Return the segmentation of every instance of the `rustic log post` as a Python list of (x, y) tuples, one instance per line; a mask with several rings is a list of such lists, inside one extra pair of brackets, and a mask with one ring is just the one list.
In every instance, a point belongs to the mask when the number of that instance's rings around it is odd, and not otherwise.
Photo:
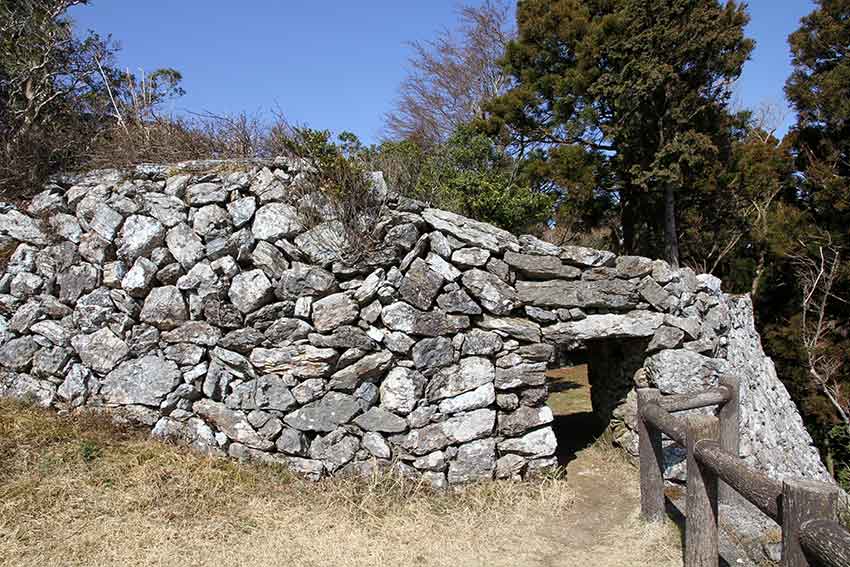
[(637, 390), (638, 408), (639, 458), (640, 463), (641, 515), (645, 521), (659, 521), (664, 519), (666, 514), (664, 496), (663, 459), (661, 432), (656, 429), (646, 422), (643, 416), (643, 409), (650, 403), (656, 403), (660, 398), (660, 391), (656, 389), (642, 388)]
[(717, 567), (719, 559), (717, 494), (718, 488), (718, 479), (714, 472), (697, 459), (694, 449), (698, 443), (705, 440), (716, 441), (719, 435), (719, 425), (718, 418), (713, 416), (693, 416), (688, 420), (687, 435), (687, 487), (685, 541), (685, 567)]
[(782, 567), (807, 567), (816, 565), (806, 555), (800, 541), (801, 531), (801, 525), (810, 520), (817, 519), (836, 520), (837, 487), (823, 482), (800, 480), (783, 481), (782, 506)]
[[(720, 436), (719, 440), (721, 448), (735, 457), (739, 457), (740, 421), (740, 385), (739, 380), (736, 376), (728, 375), (723, 375), (720, 380), (720, 385), (728, 389), (730, 397), (720, 408), (718, 415), (720, 422)], [(721, 503), (732, 504), (736, 497), (736, 491), (721, 480), (719, 487), (719, 498)]]

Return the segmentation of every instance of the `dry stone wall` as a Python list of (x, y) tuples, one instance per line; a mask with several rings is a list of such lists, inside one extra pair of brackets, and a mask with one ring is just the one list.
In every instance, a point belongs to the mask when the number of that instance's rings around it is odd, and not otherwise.
[[(601, 361), (594, 375), (595, 402), (613, 416), (617, 440), (634, 452), (634, 386), (655, 385), (667, 393), (704, 389), (725, 372), (736, 372), (744, 384), (744, 455), (769, 473), (823, 476), (822, 466), (797, 413), (760, 346), (747, 299), (724, 296), (717, 278), (671, 268), (664, 262), (578, 247), (559, 247), (389, 194), (376, 174), (375, 188), (385, 199), (374, 252), (353, 265), (345, 261), (346, 232), (318, 196), (298, 199), (299, 163), (280, 159), (268, 162), (192, 163), (57, 178), (22, 211), (6, 206), (0, 215), (0, 243), (14, 250), (0, 281), (0, 395), (27, 398), (63, 410), (104, 407), (120, 418), (149, 426), (154, 436), (177, 441), (212, 454), (283, 463), (312, 478), (392, 467), (438, 486), (492, 478), (521, 478), (556, 464), (556, 444), (544, 375), (556, 345), (590, 343)], [(306, 227), (318, 207), (322, 224)], [(629, 362), (626, 371), (610, 354)]]

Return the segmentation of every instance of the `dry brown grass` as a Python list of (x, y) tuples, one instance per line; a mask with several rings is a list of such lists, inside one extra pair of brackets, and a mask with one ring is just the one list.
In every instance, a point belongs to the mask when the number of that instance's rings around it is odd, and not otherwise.
[(165, 566), (296, 565), (348, 566), (394, 564), (433, 565), (642, 565), (641, 557), (657, 565), (679, 565), (665, 562), (666, 531), (641, 526), (636, 518), (627, 520), (628, 533), (599, 534), (592, 545), (577, 549), (570, 534), (576, 522), (572, 491), (565, 479), (545, 478), (532, 483), (491, 482), (440, 495), (412, 482), (386, 476), (369, 479), (336, 479), (315, 483), (301, 480), (281, 469), (203, 457), (182, 449), (152, 441), (135, 431), (118, 429), (99, 416), (60, 417), (43, 410), (0, 401), (0, 566), (58, 566), (161, 565)]

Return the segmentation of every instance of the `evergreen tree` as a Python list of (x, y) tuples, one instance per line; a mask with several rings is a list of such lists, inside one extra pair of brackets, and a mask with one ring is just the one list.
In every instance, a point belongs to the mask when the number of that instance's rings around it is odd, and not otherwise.
[(679, 260), (676, 195), (711, 183), (719, 160), (728, 148), (726, 107), (732, 83), (738, 76), (754, 44), (742, 33), (748, 19), (744, 6), (731, 0), (723, 6), (716, 0), (522, 0), (518, 7), (518, 39), (510, 43), (503, 63), (517, 85), (489, 106), (494, 116), (487, 124), (493, 134), (508, 125), (515, 135), (513, 146), (541, 151), (554, 170), (563, 169), (556, 163), (564, 158), (576, 162), (575, 151), (563, 151), (565, 147), (578, 147), (596, 162), (594, 168), (606, 190), (615, 194), (620, 207), (623, 250), (654, 255), (662, 248), (664, 256), (675, 265)]

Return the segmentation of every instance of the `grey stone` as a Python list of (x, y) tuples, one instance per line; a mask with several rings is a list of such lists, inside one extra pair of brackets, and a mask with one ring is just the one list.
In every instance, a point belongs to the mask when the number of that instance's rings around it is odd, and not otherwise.
[(278, 451), (289, 455), (300, 456), (306, 456), (309, 448), (309, 444), (306, 437), (302, 432), (292, 428), (284, 427), (277, 439), (275, 446)]
[(519, 318), (501, 317), (493, 317), (485, 314), (477, 325), (481, 328), (499, 332), (506, 336), (529, 342), (540, 342), (541, 338), (541, 329), (539, 325), (531, 321)]
[(545, 383), (545, 373), (547, 366), (547, 362), (529, 362), (519, 355), (515, 353), (511, 353), (497, 359), (495, 373), (495, 387), (500, 390), (510, 389), (522, 386), (537, 386)]
[(490, 258), (490, 252), (481, 248), (463, 248), (453, 252), (451, 259), (453, 263), (464, 268), (484, 267)]
[(541, 256), (558, 256), (561, 254), (562, 250), (560, 246), (544, 241), (531, 235), (521, 235), (519, 239), (522, 253), (525, 254)]
[(647, 348), (647, 352), (654, 352), (660, 350), (677, 348), (681, 343), (685, 334), (683, 330), (673, 327), (662, 326), (656, 330)]
[(307, 338), (314, 328), (302, 320), (290, 318), (283, 318), (277, 320), (268, 327), (264, 333), (267, 340), (273, 345), (278, 345), (285, 342), (295, 341)]
[(245, 314), (255, 311), (271, 302), (273, 298), (272, 292), (273, 288), (272, 284), (263, 271), (259, 269), (253, 270), (241, 273), (234, 277), (228, 292), (228, 296), (235, 307)]
[(106, 376), (102, 383), (101, 393), (108, 404), (115, 405), (141, 405), (158, 407), (165, 398), (181, 381), (181, 375), (175, 363), (155, 355), (147, 355), (141, 358), (123, 362)]
[(172, 330), (162, 333), (161, 337), (164, 342), (171, 343), (175, 343), (186, 342), (208, 347), (212, 347), (216, 345), (221, 337), (221, 331), (207, 322), (203, 321), (187, 321)]
[(461, 280), (464, 287), (469, 291), (471, 295), (479, 301), (482, 307), (488, 311), (497, 315), (506, 315), (518, 306), (518, 297), (515, 291), (503, 281), (494, 275), (478, 269), (473, 269), (464, 273)]
[(390, 459), (391, 455), (391, 449), (384, 439), (379, 433), (373, 432), (366, 432), (361, 439), (361, 446), (365, 449), (374, 457), (380, 459)]
[(496, 462), (495, 478), (500, 479), (505, 479), (520, 480), (523, 471), (527, 462), (525, 458), (515, 454), (506, 454), (498, 459)]
[(170, 229), (165, 237), (165, 241), (169, 251), (175, 259), (186, 270), (190, 269), (205, 256), (205, 249), (201, 239), (186, 223), (180, 223)]
[(313, 262), (321, 266), (325, 266), (340, 258), (341, 253), (347, 248), (348, 243), (342, 223), (336, 220), (323, 223), (297, 236), (294, 241), (296, 246)]
[(19, 273), (14, 276), (10, 284), (10, 294), (16, 297), (21, 298), (29, 297), (35, 294), (41, 289), (44, 282), (43, 278), (37, 275), (29, 273)]
[(405, 334), (400, 332), (390, 332), (385, 334), (384, 341), (384, 346), (392, 352), (397, 354), (406, 355), (410, 350), (416, 341), (412, 338)]
[(638, 304), (635, 283), (625, 280), (575, 281), (552, 280), (548, 281), (517, 281), (516, 286), (517, 294), (523, 303), (536, 306), (554, 308), (565, 307), (617, 309), (616, 310), (635, 308)]
[(452, 414), (464, 411), (468, 411), (487, 407), (495, 401), (495, 389), (493, 383), (486, 383), (473, 390), (467, 392), (451, 398), (443, 399), (439, 405), (439, 411), (444, 414)]
[(454, 352), (452, 341), (445, 337), (423, 339), (416, 343), (412, 352), (412, 359), (417, 368), (421, 370), (434, 371), (438, 369), (452, 364), (454, 360)]
[(133, 262), (137, 257), (149, 255), (153, 250), (163, 244), (165, 235), (165, 227), (157, 220), (148, 216), (132, 215), (124, 223), (119, 235), (117, 254), (127, 262)]
[(393, 359), (391, 352), (381, 351), (365, 356), (354, 363), (338, 371), (332, 375), (329, 384), (329, 388), (333, 390), (354, 391), (363, 381), (373, 381), (380, 378), (387, 370)]
[(448, 419), (440, 424), (445, 435), (451, 444), (462, 443), (490, 436), (493, 432), (496, 418), (496, 411), (489, 409), (479, 409), (470, 412), (458, 414)]
[(477, 315), (482, 313), (481, 307), (462, 289), (459, 289), (441, 294), (437, 299), (437, 305), (447, 313), (455, 313), (471, 315)]
[(62, 213), (58, 213), (48, 219), (48, 223), (52, 232), (61, 238), (79, 244), (83, 231), (80, 224), (75, 216)]
[(501, 338), (494, 332), (486, 331), (479, 329), (472, 329), (464, 335), (464, 340), (461, 352), (464, 356), (474, 355), (487, 356), (493, 355), (501, 350), (503, 343)]
[(554, 418), (551, 409), (547, 406), (536, 407), (520, 406), (517, 410), (511, 413), (501, 412), (498, 417), (498, 433), (505, 436), (514, 437), (523, 434), (527, 431), (552, 422)]
[(337, 293), (314, 302), (312, 311), (313, 317), (313, 322), (317, 330), (321, 332), (330, 331), (342, 325), (347, 325), (355, 321), (359, 313), (359, 308), (356, 302), (345, 293)]
[(78, 300), (82, 295), (92, 291), (98, 287), (99, 274), (97, 269), (92, 264), (84, 263), (69, 268), (60, 272), (57, 278), (57, 283), (59, 287), (59, 298), (63, 303), (72, 304)]
[(448, 315), (437, 309), (427, 312), (421, 311), (403, 302), (397, 302), (384, 307), (381, 316), (383, 324), (391, 330), (422, 336), (439, 336), (455, 333), (468, 327), (469, 323), (468, 317), (461, 315)]
[(652, 259), (638, 256), (620, 256), (616, 258), (615, 265), (618, 276), (625, 278), (637, 278), (642, 277), (651, 273), (654, 267)]
[(257, 379), (257, 384), (255, 394), (255, 404), (257, 408), (263, 409), (274, 410), (282, 412), (288, 411), (296, 405), (296, 401), (289, 388), (285, 380), (275, 374), (267, 374)]
[(546, 457), (554, 454), (557, 447), (557, 441), (554, 433), (551, 428), (547, 426), (530, 432), (521, 437), (505, 439), (498, 443), (498, 448), (501, 453), (515, 453), (526, 456), (535, 457)]
[(165, 330), (173, 329), (189, 318), (185, 300), (176, 286), (163, 286), (165, 287), (154, 288), (147, 297), (140, 314), (140, 320)]
[(318, 298), (326, 296), (337, 289), (337, 283), (333, 274), (319, 267), (306, 265), (295, 261), (289, 270), (283, 274), (276, 292), (278, 298), (294, 300), (304, 296), (310, 296)]
[(656, 309), (660, 311), (665, 311), (669, 308), (670, 294), (649, 276), (643, 279), (638, 287), (638, 291), (645, 300)]
[(227, 203), (227, 210), (231, 217), (231, 221), (236, 228), (240, 228), (252, 220), (256, 209), (256, 197), (249, 196)]
[(260, 207), (256, 212), (252, 227), (253, 236), (258, 239), (272, 241), (282, 238), (288, 238), (294, 236), (304, 229), (298, 218), (298, 214), (295, 208), (289, 205), (281, 203), (270, 203)]
[[(427, 256), (425, 261), (431, 270), (441, 275), (444, 280), (449, 281), (456, 281), (461, 275), (461, 271), (448, 262), (441, 256), (431, 251)], [(440, 233), (431, 233), (435, 235)]]
[(651, 337), (664, 321), (664, 314), (646, 311), (633, 311), (622, 315), (612, 314), (589, 315), (584, 320), (558, 323), (544, 328), (544, 336), (547, 340), (564, 343), (573, 340), (587, 340), (603, 338)]
[(157, 266), (151, 261), (143, 257), (137, 258), (133, 266), (121, 280), (121, 287), (130, 297), (142, 298), (147, 294), (156, 275), (157, 271)]
[(56, 386), (50, 382), (39, 380), (27, 374), (0, 372), (0, 397), (5, 397), (22, 400), (27, 402), (34, 403), (41, 407), (47, 408), (52, 405), (56, 397)]
[(286, 259), (281, 251), (273, 245), (265, 241), (259, 241), (252, 252), (251, 259), (254, 266), (263, 270), (270, 278), (279, 279), (289, 267), (289, 263)]
[(561, 262), (560, 258), (556, 256), (546, 256), (523, 254), (507, 251), (504, 256), (504, 261), (514, 269), (529, 277), (544, 278), (551, 278), (574, 279), (580, 277), (581, 273), (580, 269), (573, 266), (565, 265)]
[(4, 236), (16, 241), (23, 242), (39, 246), (45, 246), (48, 242), (47, 237), (36, 220), (14, 209), (5, 213), (0, 215), (0, 236)]
[(107, 328), (103, 328), (95, 333), (88, 335), (77, 335), (72, 338), (71, 343), (74, 349), (78, 354), (82, 363), (87, 367), (98, 373), (105, 374), (113, 370), (129, 353), (129, 348), (126, 343)]
[(71, 331), (60, 323), (56, 321), (48, 320), (35, 323), (31, 327), (31, 332), (40, 335), (48, 340), (53, 344), (57, 346), (64, 346), (68, 344), (71, 337)]
[(300, 378), (313, 378), (327, 376), (332, 370), (337, 357), (336, 351), (332, 349), (318, 348), (308, 345), (294, 345), (269, 349), (263, 348), (254, 348), (250, 355), (250, 362), (260, 373), (277, 373), (290, 375)]
[(185, 198), (186, 202), (191, 206), (198, 207), (215, 203), (223, 203), (226, 199), (226, 193), (223, 187), (217, 183), (200, 183), (186, 187)]
[(495, 439), (482, 439), (459, 446), (456, 458), (450, 463), (448, 473), (448, 483), (453, 484), (460, 484), (493, 479), (496, 463)]
[(311, 378), (302, 382), (291, 390), (292, 395), (298, 403), (302, 405), (306, 404), (322, 396), (325, 391), (325, 381), (319, 378)]
[(187, 217), (186, 206), (184, 202), (178, 198), (173, 196), (157, 193), (147, 193), (143, 195), (144, 201), (144, 209), (146, 213), (160, 221), (165, 227), (172, 227), (185, 221)]
[(428, 310), (441, 289), (444, 279), (440, 274), (430, 269), (426, 263), (420, 258), (416, 258), (412, 263), (399, 288), (399, 292), (405, 301), (422, 310)]
[(495, 378), (495, 369), (491, 361), (482, 357), (467, 357), (460, 360), (458, 364), (439, 370), (428, 384), (426, 394), (429, 401), (434, 401), (452, 397), (477, 388), (484, 384), (493, 382)]
[(395, 413), (406, 415), (413, 411), (418, 401), (422, 396), (426, 382), (425, 377), (415, 370), (401, 367), (396, 367), (390, 371), (380, 385), (380, 402), (382, 407)]
[(448, 234), (463, 242), (495, 252), (510, 250), (519, 251), (519, 246), (517, 239), (508, 232), (486, 223), (472, 220), (450, 212), (436, 209), (425, 209), (421, 214), (424, 220), (435, 229)]
[(359, 447), (359, 441), (356, 437), (347, 434), (344, 429), (337, 429), (323, 437), (321, 436), (316, 438), (311, 445), (309, 454), (313, 459), (321, 460), (327, 470), (331, 473), (336, 471), (353, 459)]
[(59, 398), (71, 404), (75, 407), (83, 404), (90, 393), (90, 385), (92, 381), (91, 373), (82, 364), (74, 364), (66, 374), (64, 380), (57, 390), (57, 394)]
[(329, 392), (321, 399), (306, 405), (285, 416), (284, 421), (289, 426), (302, 431), (312, 431), (329, 432), (334, 430), (340, 425), (347, 423), (360, 411), (360, 407), (356, 399), (352, 396), (336, 392)]
[(246, 446), (262, 450), (267, 450), (274, 446), (272, 442), (262, 437), (252, 428), (245, 415), (241, 412), (230, 409), (221, 403), (206, 399), (202, 399), (194, 403), (193, 411), (205, 419), (209, 421), (231, 439)]
[(209, 238), (215, 236), (220, 236), (230, 232), (230, 217), (222, 207), (212, 204), (193, 211), (192, 222), (192, 229), (199, 235)]
[(561, 249), (560, 258), (570, 264), (580, 267), (588, 267), (613, 266), (616, 257), (613, 253), (579, 246), (563, 246)]
[(381, 407), (372, 407), (365, 413), (355, 419), (354, 423), (366, 431), (375, 432), (398, 433), (405, 431), (407, 428), (407, 422), (404, 418), (400, 417)]

